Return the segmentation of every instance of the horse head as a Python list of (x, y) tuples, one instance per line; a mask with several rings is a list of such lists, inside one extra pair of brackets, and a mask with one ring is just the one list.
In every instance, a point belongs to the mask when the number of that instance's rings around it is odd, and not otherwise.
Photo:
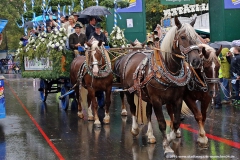
[(173, 53), (184, 56), (189, 64), (195, 68), (199, 68), (200, 66), (201, 59), (199, 53), (199, 48), (197, 45), (201, 43), (196, 32), (195, 31), (193, 27), (194, 24), (196, 19), (192, 22), (189, 24), (185, 23), (183, 24), (179, 21), (177, 17), (174, 18), (175, 21), (175, 25), (177, 26), (172, 27), (167, 33), (161, 44), (161, 49), (164, 53), (165, 51), (165, 57), (169, 59), (171, 54)]
[(219, 82), (218, 73), (220, 72), (218, 72), (220, 68), (220, 64), (218, 60), (218, 56), (221, 52), (222, 48), (222, 46), (216, 51), (211, 47), (205, 44), (200, 44), (199, 47), (202, 48), (203, 63), (201, 73), (202, 71), (203, 77), (206, 81), (208, 85), (208, 91), (211, 96), (214, 97), (216, 96), (216, 92), (219, 90), (218, 86)]
[(144, 43), (139, 42), (137, 39), (133, 42), (130, 42), (131, 47), (130, 45), (130, 47), (140, 48), (144, 48), (146, 44), (146, 41), (142, 42)]
[(101, 40), (99, 41), (95, 40), (91, 42), (87, 42), (86, 44), (90, 47), (90, 52), (89, 50), (86, 56), (87, 57), (87, 61), (89, 68), (93, 74), (94, 76), (98, 76), (99, 71), (105, 66), (106, 62), (104, 57), (103, 56), (104, 48), (103, 44)]

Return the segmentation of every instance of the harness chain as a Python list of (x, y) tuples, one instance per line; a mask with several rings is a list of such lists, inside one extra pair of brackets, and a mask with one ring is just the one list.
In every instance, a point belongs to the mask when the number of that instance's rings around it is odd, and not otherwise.
[[(99, 72), (98, 76), (94, 76), (92, 72), (92, 68), (90, 64), (88, 64), (88, 61), (85, 61), (86, 64), (86, 68), (89, 75), (95, 78), (103, 78), (107, 77), (110, 73), (112, 73), (111, 67), (110, 67), (111, 65), (106, 56), (104, 52), (104, 49), (99, 49), (101, 52), (102, 56), (105, 61), (106, 64), (103, 66), (101, 66), (102, 64), (102, 57), (101, 60), (100, 59), (101, 63), (98, 62), (100, 61), (95, 62), (94, 61), (92, 65), (97, 65), (102, 67), (99, 68)], [(94, 50), (88, 50), (88, 54), (91, 51), (96, 51)], [(105, 68), (105, 69), (102, 68), (106, 67)], [(98, 64), (95, 64), (96, 63)]]

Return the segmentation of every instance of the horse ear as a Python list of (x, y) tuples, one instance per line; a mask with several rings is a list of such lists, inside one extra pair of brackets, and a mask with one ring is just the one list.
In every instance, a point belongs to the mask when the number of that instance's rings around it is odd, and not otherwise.
[(210, 53), (206, 52), (205, 47), (202, 48), (202, 53), (206, 60), (207, 59), (209, 58), (209, 54)]
[(195, 17), (195, 19), (189, 24), (193, 27), (196, 21), (197, 17)]
[(147, 41), (145, 40), (141, 45), (143, 49), (144, 47), (145, 46)]
[(103, 41), (101, 39), (98, 44), (99, 47), (102, 46)]
[(222, 48), (222, 44), (221, 47), (217, 50), (216, 55), (217, 56), (219, 56), (220, 52), (221, 54)]
[(130, 43), (133, 47), (136, 46), (136, 44), (132, 42)]
[(178, 28), (179, 30), (182, 26), (182, 25), (177, 16), (174, 17), (175, 24)]
[(86, 42), (87, 46), (90, 47), (93, 45), (89, 42)]

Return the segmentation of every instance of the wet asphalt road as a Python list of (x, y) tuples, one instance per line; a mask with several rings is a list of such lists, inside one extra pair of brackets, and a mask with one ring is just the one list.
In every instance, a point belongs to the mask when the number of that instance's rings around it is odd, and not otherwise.
[[(85, 111), (85, 120), (80, 120), (77, 116), (77, 109), (69, 110), (66, 112), (61, 110), (56, 100), (56, 94), (49, 95), (46, 103), (41, 102), (38, 90), (39, 84), (39, 80), (33, 81), (33, 79), (22, 79), (19, 75), (9, 74), (5, 75), (5, 89), (6, 109), (7, 117), (4, 119), (0, 119), (0, 160), (36, 160), (34, 159), (45, 160), (63, 159), (72, 160), (109, 160), (162, 160), (164, 155), (162, 147), (162, 140), (160, 131), (159, 131), (155, 116), (153, 116), (153, 122), (154, 132), (157, 142), (156, 144), (147, 145), (147, 138), (145, 135), (147, 129), (146, 126), (140, 126), (141, 130), (139, 135), (134, 139), (130, 133), (131, 125), (131, 118), (129, 108), (127, 117), (120, 117), (120, 99), (117, 92), (112, 95), (112, 102), (110, 110), (111, 121), (109, 125), (104, 125), (100, 128), (95, 128), (92, 122), (88, 122), (86, 118), (87, 116)], [(240, 108), (229, 106), (224, 106), (219, 110), (209, 110), (205, 127), (206, 131), (209, 135), (209, 149), (200, 149), (196, 143), (197, 137), (196, 130), (198, 130), (197, 124), (195, 120), (192, 116), (186, 118), (181, 126), (182, 138), (177, 140), (172, 144), (172, 148), (179, 157), (178, 159), (227, 159), (240, 159)], [(98, 112), (102, 113), (101, 108)], [(170, 118), (165, 114), (168, 120)]]

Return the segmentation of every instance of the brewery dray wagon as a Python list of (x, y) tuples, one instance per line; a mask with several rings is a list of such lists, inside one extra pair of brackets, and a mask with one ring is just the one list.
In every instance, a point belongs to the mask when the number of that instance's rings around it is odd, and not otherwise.
[[(64, 49), (66, 40), (64, 33), (64, 29), (60, 30), (55, 30), (51, 33), (47, 34), (46, 33), (42, 33), (36, 37), (31, 36), (28, 40), (27, 46), (23, 46), (22, 42), (20, 42), (20, 47), (17, 54), (22, 64), (22, 76), (26, 78), (39, 78), (40, 80), (39, 93), (40, 91), (40, 98), (44, 103), (47, 99), (48, 95), (52, 93), (56, 93), (60, 92), (60, 105), (62, 109), (67, 110), (69, 106), (69, 102), (73, 102), (75, 104), (76, 100), (75, 96), (74, 89), (72, 89), (72, 84), (70, 84), (70, 66), (72, 61), (74, 57), (72, 51)], [(107, 48), (113, 66), (116, 59), (122, 55), (127, 54), (132, 48)], [(102, 101), (98, 100), (99, 106), (103, 106), (104, 98), (101, 98)], [(121, 85), (117, 83), (113, 83), (114, 88)], [(140, 48), (134, 48), (135, 49), (142, 49)], [(71, 97), (73, 101), (70, 101)]]

